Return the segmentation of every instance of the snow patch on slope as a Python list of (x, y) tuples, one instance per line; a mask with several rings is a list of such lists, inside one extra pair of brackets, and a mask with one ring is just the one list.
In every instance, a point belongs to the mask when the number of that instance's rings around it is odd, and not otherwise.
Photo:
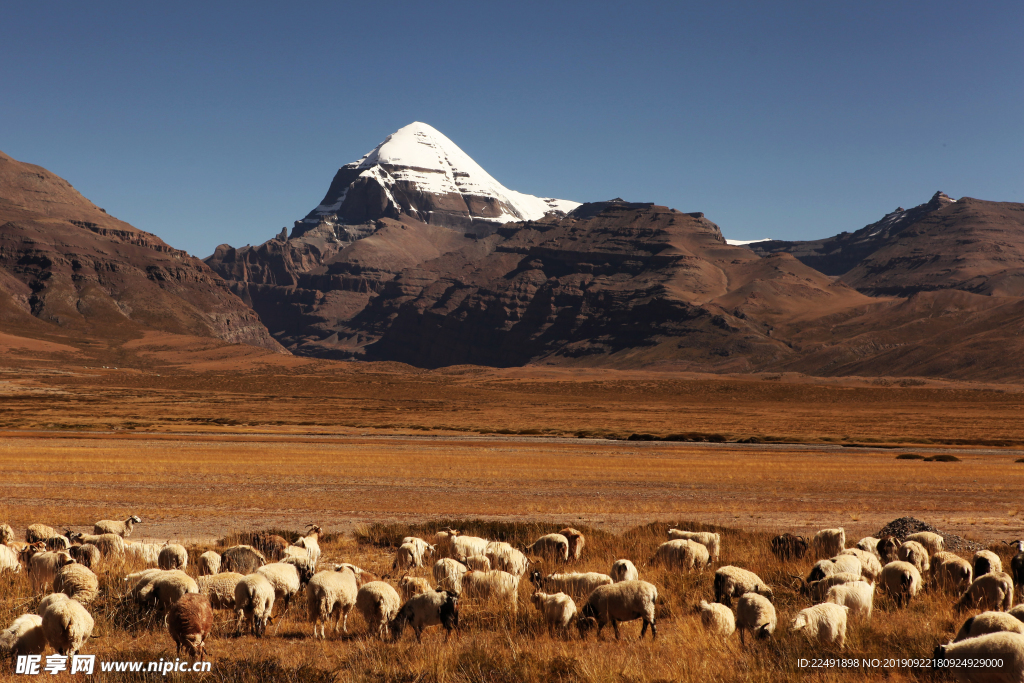
[(726, 239), (727, 244), (737, 246), (742, 246), (767, 241), (771, 241), (771, 238), (762, 238), (764, 239), (752, 240), (736, 240)]

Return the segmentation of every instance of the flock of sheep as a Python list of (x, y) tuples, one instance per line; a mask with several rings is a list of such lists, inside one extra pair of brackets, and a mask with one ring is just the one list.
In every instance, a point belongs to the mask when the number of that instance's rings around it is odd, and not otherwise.
[[(635, 563), (625, 558), (615, 561), (608, 572), (542, 572), (537, 567), (580, 560), (587, 540), (580, 531), (568, 527), (522, 548), (445, 529), (429, 540), (406, 536), (395, 552), (391, 570), (400, 578), (392, 584), (350, 563), (320, 566), (320, 528), (312, 524), (295, 543), (269, 533), (256, 534), (251, 543), (203, 553), (196, 560), (198, 580), (185, 573), (190, 557), (183, 545), (126, 542), (139, 518), (133, 516), (124, 521), (97, 521), (93, 534), (60, 533), (40, 523), (27, 528), (24, 542), (15, 541), (12, 527), (0, 524), (0, 572), (26, 570), (34, 593), (44, 596), (33, 614), (20, 615), (0, 636), (0, 651), (40, 655), (48, 646), (60, 654), (76, 654), (95, 626), (87, 606), (99, 597), (98, 564), (128, 560), (151, 568), (124, 576), (132, 598), (163, 620), (180, 653), (203, 659), (215, 609), (234, 611), (237, 631), (263, 636), (278, 605), (278, 615), (302, 598), (315, 637), (325, 638), (327, 626), (347, 632), (348, 617), (353, 608), (362, 614), (371, 635), (398, 640), (408, 626), (419, 641), (427, 627), (442, 626), (447, 638), (459, 625), (460, 600), (488, 599), (515, 613), (523, 576), (534, 586), (531, 600), (551, 633), (566, 636), (573, 625), (582, 637), (609, 624), (619, 638), (619, 622), (642, 620), (641, 639), (649, 628), (656, 638), (657, 586), (641, 579)], [(844, 529), (823, 529), (810, 540), (786, 533), (771, 540), (771, 551), (783, 563), (812, 553), (818, 560), (806, 577), (792, 575), (798, 590), (815, 604), (794, 614), (789, 627), (818, 643), (842, 649), (851, 617), (870, 620), (876, 587), (903, 607), (920, 594), (927, 576), (935, 589), (957, 595), (956, 607), (986, 610), (966, 620), (953, 642), (936, 648), (937, 659), (984, 657), (1003, 659), (1007, 680), (1024, 681), (1024, 604), (1013, 609), (1014, 593), (1024, 588), (1024, 541), (1017, 541), (1010, 574), (1003, 572), (999, 556), (985, 549), (976, 553), (973, 564), (944, 549), (941, 535), (923, 532), (900, 539), (867, 537), (847, 549)], [(751, 571), (730, 564), (714, 571), (713, 602), (701, 600), (696, 608), (706, 629), (726, 637), (738, 630), (742, 644), (748, 631), (756, 638), (771, 638), (778, 624), (772, 586)], [(717, 562), (722, 547), (719, 533), (672, 530), (650, 561), (676, 571), (699, 571)], [(958, 671), (963, 680), (991, 680), (991, 670), (965, 668)], [(430, 568), (434, 582), (409, 574), (416, 568)]]

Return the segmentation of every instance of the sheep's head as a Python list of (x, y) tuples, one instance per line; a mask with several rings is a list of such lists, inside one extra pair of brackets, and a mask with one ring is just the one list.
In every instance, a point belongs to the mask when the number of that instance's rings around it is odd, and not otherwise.
[(583, 609), (577, 619), (576, 623), (581, 639), (585, 639), (589, 631), (597, 627), (598, 623), (592, 607), (588, 603)]
[(532, 584), (539, 586), (542, 581), (542, 576), (540, 570), (535, 570), (529, 573), (529, 579)]
[(140, 517), (134, 515), (130, 517), (128, 521), (132, 523), (142, 523), (142, 521)]

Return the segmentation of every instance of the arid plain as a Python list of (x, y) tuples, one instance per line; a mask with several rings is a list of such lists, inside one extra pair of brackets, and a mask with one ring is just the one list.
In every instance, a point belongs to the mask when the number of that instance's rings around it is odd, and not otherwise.
[[(806, 534), (824, 526), (844, 526), (853, 541), (907, 514), (993, 547), (1021, 535), (1020, 492), (1024, 487), (1021, 386), (897, 378), (813, 378), (797, 375), (711, 376), (677, 373), (459, 367), (428, 372), (396, 364), (349, 364), (296, 358), (165, 335), (110, 354), (77, 347), (54, 350), (9, 337), (0, 369), (0, 516), (20, 533), (33, 521), (87, 531), (94, 520), (138, 514), (145, 520), (132, 539), (180, 540), (196, 553), (234, 534), (261, 529), (296, 531), (312, 521), (325, 528), (324, 560), (352, 562), (380, 574), (389, 573), (395, 535), (426, 533), (455, 519), (469, 532), (518, 542), (568, 524), (585, 529), (593, 540), (580, 570), (605, 572), (616, 557), (630, 556), (661, 589), (658, 643), (637, 645), (633, 626), (624, 628), (625, 641), (608, 647), (549, 638), (529, 604), (513, 619), (467, 603), (462, 637), (443, 649), (435, 633), (423, 649), (407, 638), (398, 646), (367, 640), (359, 617), (350, 620), (351, 635), (321, 644), (308, 638), (311, 626), (294, 607), (264, 641), (233, 637), (231, 616), (220, 613), (212, 649), (220, 672), (213, 680), (495, 680), (850, 680), (851, 672), (808, 672), (795, 666), (798, 657), (820, 652), (788, 632), (788, 621), (805, 600), (792, 589), (790, 573), (807, 573), (808, 561), (781, 566), (766, 550), (769, 537), (780, 530)], [(683, 576), (647, 564), (670, 522), (724, 530), (722, 562), (748, 565), (776, 587), (781, 634), (774, 645), (745, 648), (704, 634), (692, 611), (697, 601), (711, 598), (711, 572)], [(873, 624), (853, 628), (848, 653), (927, 656), (936, 643), (948, 641), (961, 620), (948, 596), (933, 592), (905, 611), (878, 597)], [(174, 653), (168, 634), (125, 607), (124, 587), (104, 576), (108, 594), (97, 606), (99, 633), (88, 650), (109, 657), (155, 658)], [(32, 602), (22, 579), (7, 579), (4, 619)], [(903, 681), (931, 676), (921, 668), (866, 672)], [(895, 459), (909, 453), (954, 454), (960, 463)]]

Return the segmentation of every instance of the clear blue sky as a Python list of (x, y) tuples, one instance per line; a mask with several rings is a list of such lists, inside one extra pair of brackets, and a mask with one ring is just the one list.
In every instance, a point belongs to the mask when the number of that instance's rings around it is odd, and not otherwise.
[(0, 4), (0, 151), (56, 171), (108, 212), (202, 257), (220, 243), (260, 244), (319, 204), (337, 167), (360, 157), (397, 128), (419, 119), (441, 130), (511, 190), (583, 201), (620, 197), (706, 213), (731, 238), (817, 238), (861, 227), (897, 207), (922, 203), (935, 193), (1024, 202), (1024, 3), (1019, 2), (818, 2), (507, 3), (11, 2)]

